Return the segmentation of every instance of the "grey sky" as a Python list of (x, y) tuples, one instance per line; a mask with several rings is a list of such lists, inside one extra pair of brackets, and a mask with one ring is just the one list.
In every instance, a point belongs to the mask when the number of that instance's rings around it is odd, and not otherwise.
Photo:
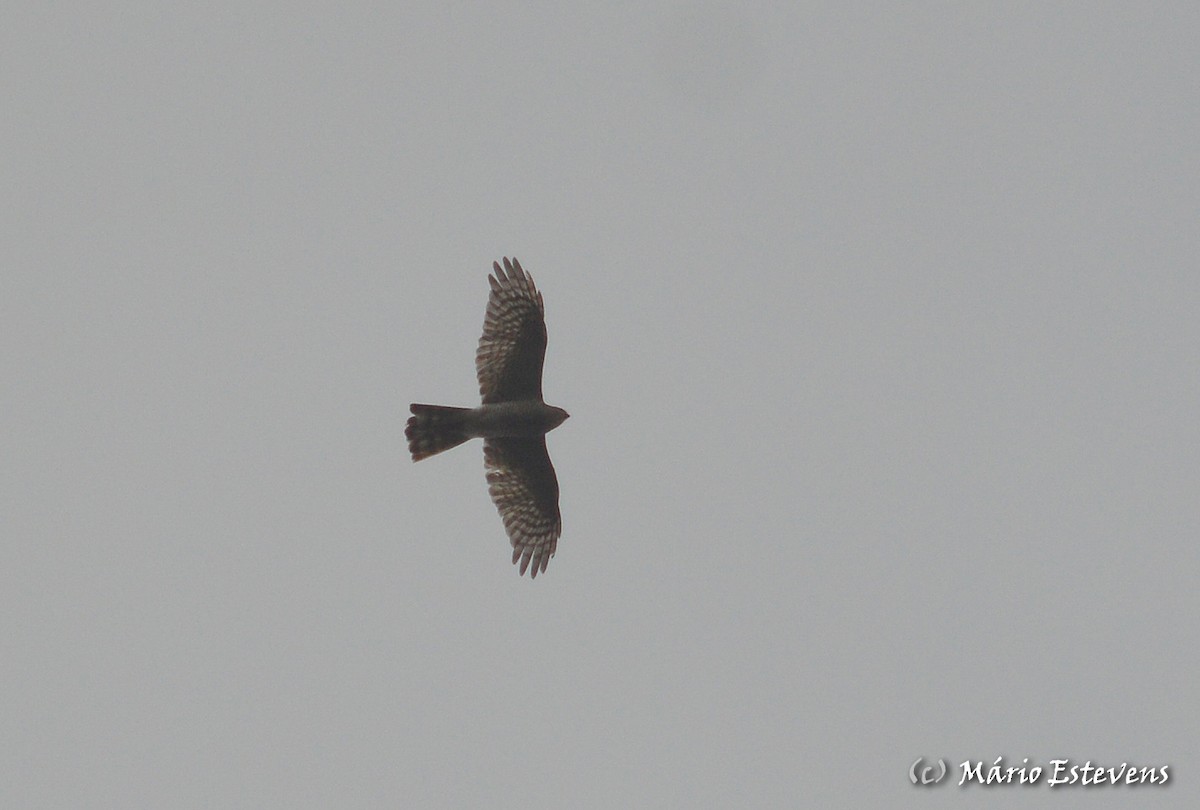
[[(3, 663), (0, 805), (7, 807), (1073, 807), (1196, 807), (1200, 703), (1196, 698), (1200, 502), (1200, 84), (1200, 10), (1188, 3), (995, 4), (403, 4), (9, 4), (0, 15), (0, 205), (0, 635)], [(545, 295), (549, 336), (544, 395), (573, 416), (547, 439), (562, 487), (563, 539), (544, 577), (519, 579), (487, 489), (478, 441), (413, 466), (402, 437), (408, 402), (477, 403), (473, 364), (493, 259), (516, 254)], [(1171, 768), (1168, 788), (911, 787), (907, 770), (917, 756), (994, 761), (1047, 765), (1052, 758)]]

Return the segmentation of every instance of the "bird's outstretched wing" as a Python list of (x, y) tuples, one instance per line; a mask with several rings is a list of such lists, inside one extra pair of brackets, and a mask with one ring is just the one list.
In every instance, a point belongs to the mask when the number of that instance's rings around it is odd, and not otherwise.
[(489, 438), (483, 443), (490, 495), (500, 514), (513, 547), (513, 564), (520, 562), (520, 575), (530, 568), (532, 578), (545, 570), (550, 558), (554, 555), (561, 530), (558, 481), (543, 438), (534, 439), (514, 438)]
[(476, 353), (477, 374), (483, 403), (542, 398), (542, 371), (547, 339), (542, 296), (537, 290), (531, 277), (525, 274), (517, 260), (505, 258), (503, 269), (499, 263), (493, 263), (494, 274), (488, 277), (491, 288), (483, 330)]

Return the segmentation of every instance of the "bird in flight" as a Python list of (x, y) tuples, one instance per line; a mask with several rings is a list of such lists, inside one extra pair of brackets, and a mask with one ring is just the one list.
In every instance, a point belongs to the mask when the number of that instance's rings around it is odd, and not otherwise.
[(503, 267), (494, 261), (483, 331), (476, 353), (476, 370), (483, 404), (472, 409), (411, 403), (405, 434), (414, 463), (479, 436), (484, 439), (484, 457), (490, 496), (499, 512), (513, 548), (513, 564), (520, 563), (519, 575), (529, 570), (531, 578), (545, 571), (561, 533), (558, 481), (546, 447), (545, 434), (569, 418), (565, 410), (545, 404), (542, 392), (542, 371), (547, 339), (542, 295), (516, 259), (503, 258)]

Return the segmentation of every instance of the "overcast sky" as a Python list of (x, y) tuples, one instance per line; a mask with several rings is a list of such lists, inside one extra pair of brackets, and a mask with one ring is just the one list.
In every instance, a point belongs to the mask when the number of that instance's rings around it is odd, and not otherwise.
[[(0, 806), (17, 808), (640, 807), (1197, 807), (1200, 796), (1197, 689), (1200, 555), (1200, 12), (1194, 3), (594, 3), (409, 3), (11, 3), (0, 14), (0, 375)], [(520, 578), (487, 490), (479, 441), (413, 465), (402, 437), (409, 402), (477, 403), (473, 363), (494, 259), (516, 255), (544, 293), (549, 334), (544, 393), (573, 416), (547, 439), (561, 485), (563, 536), (544, 576)], [(1170, 769), (1168, 787), (1047, 787), (1051, 759)], [(1048, 770), (1036, 786), (957, 787), (961, 761), (999, 758)], [(908, 781), (916, 757), (948, 762), (947, 784), (921, 790)]]

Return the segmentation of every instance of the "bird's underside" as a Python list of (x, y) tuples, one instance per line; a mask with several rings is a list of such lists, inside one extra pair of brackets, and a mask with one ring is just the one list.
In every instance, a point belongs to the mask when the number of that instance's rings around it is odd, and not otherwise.
[(495, 262), (484, 328), (475, 357), (482, 404), (474, 409), (412, 403), (405, 432), (414, 463), (475, 438), (484, 438), (484, 457), (490, 496), (498, 509), (513, 548), (513, 561), (522, 576), (528, 568), (532, 577), (545, 570), (561, 533), (557, 479), (546, 448), (545, 434), (562, 423), (569, 415), (561, 409), (544, 404), (540, 380), (546, 344), (543, 301), (532, 280), (515, 260), (504, 259), (504, 268)]

